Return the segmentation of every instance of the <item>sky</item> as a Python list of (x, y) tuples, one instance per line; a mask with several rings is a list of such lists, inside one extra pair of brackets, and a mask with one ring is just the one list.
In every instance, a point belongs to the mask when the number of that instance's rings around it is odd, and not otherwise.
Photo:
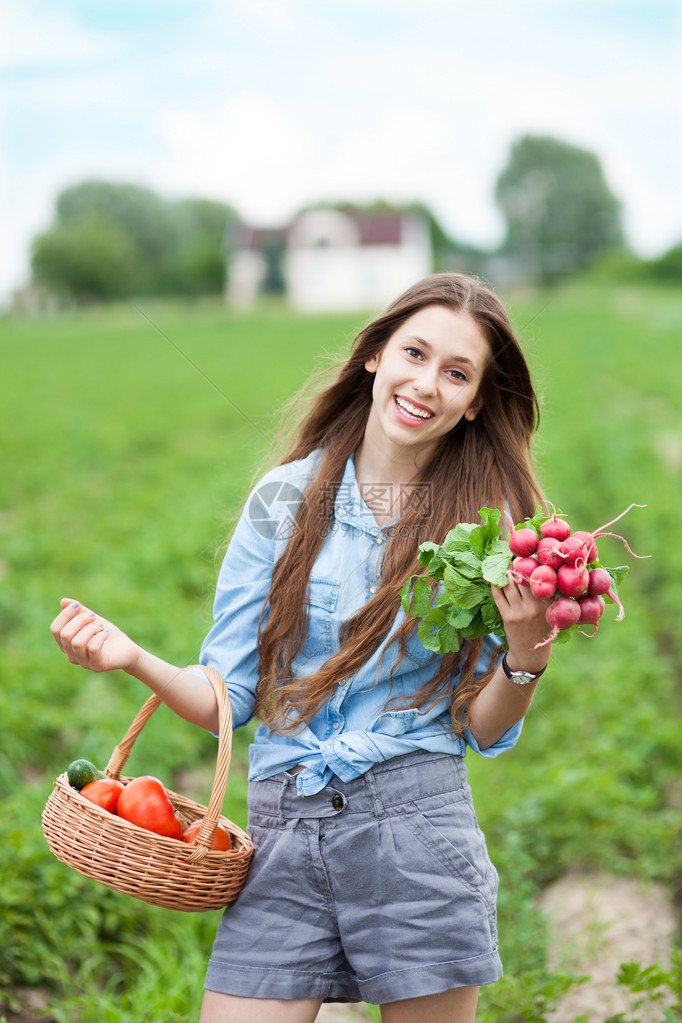
[(494, 201), (494, 187), (514, 141), (525, 133), (549, 135), (597, 153), (612, 190), (623, 203), (625, 231), (631, 247), (642, 256), (656, 256), (682, 240), (682, 0), (228, 0), (0, 0), (0, 302), (28, 278), (31, 238), (51, 225), (56, 194), (68, 185), (93, 178), (147, 185), (166, 197), (202, 196), (230, 203), (247, 222), (263, 225), (283, 224), (302, 204), (323, 199), (418, 201), (427, 202), (450, 235), (463, 242), (492, 247), (502, 240), (505, 226)]

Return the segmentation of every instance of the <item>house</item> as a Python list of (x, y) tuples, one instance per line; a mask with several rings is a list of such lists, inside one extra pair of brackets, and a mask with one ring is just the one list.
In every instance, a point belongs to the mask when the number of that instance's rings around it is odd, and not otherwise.
[(231, 304), (245, 306), (253, 304), (261, 293), (284, 292), (293, 308), (306, 312), (351, 310), (383, 307), (414, 282), (433, 271), (433, 254), (427, 217), (419, 211), (400, 212), (394, 210), (375, 212), (351, 208), (340, 209), (322, 208), (302, 212), (285, 227), (271, 230), (241, 227), (233, 234), (230, 247), (227, 298)]

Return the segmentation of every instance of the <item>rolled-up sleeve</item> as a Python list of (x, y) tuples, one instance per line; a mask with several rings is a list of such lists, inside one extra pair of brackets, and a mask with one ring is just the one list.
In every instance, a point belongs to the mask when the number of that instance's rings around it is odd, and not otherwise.
[(475, 738), (469, 729), (465, 730), (464, 738), (467, 744), (470, 748), (484, 757), (489, 758), (494, 758), (498, 756), (502, 753), (513, 748), (518, 740), (522, 730), (523, 722), (523, 718), (517, 722), (492, 745), (483, 749), (480, 748)]
[[(500, 737), (497, 742), (484, 749), (480, 748), (473, 734), (469, 729), (465, 730), (464, 737), (467, 744), (474, 751), (487, 758), (494, 758), (514, 747), (522, 731), (523, 719), (517, 722)], [(490, 634), (484, 638), (479, 661), (477, 665), (476, 674), (481, 675), (487, 671), (493, 651), (502, 643), (502, 639), (494, 634)], [(502, 653), (499, 653), (493, 666), (498, 667), (502, 658)]]
[(259, 619), (270, 588), (275, 555), (275, 540), (262, 535), (249, 520), (248, 501), (230, 542), (219, 573), (214, 603), (214, 624), (203, 643), (199, 659), (200, 664), (212, 667), (225, 679), (229, 692), (235, 729), (244, 725), (252, 718), (255, 704), (259, 659), (257, 645)]

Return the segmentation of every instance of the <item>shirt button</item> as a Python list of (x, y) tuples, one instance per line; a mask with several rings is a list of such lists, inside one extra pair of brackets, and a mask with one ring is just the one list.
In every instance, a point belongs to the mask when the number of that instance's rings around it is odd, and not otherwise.
[(344, 808), (345, 802), (343, 797), (340, 793), (336, 793), (332, 796), (331, 803), (332, 806), (335, 810), (339, 811)]
[(344, 509), (340, 509), (337, 514), (339, 518), (343, 518), (347, 517), (348, 512)]
[(379, 545), (383, 544), (384, 540), (382, 536), (377, 535), (375, 538), (375, 542), (378, 546)]
[(335, 724), (334, 722), (333, 729), (336, 730), (337, 730), (341, 727), (340, 722), (336, 722)]
[(377, 590), (377, 588), (375, 585), (371, 585), (369, 588), (369, 593), (371, 594), (375, 594)]

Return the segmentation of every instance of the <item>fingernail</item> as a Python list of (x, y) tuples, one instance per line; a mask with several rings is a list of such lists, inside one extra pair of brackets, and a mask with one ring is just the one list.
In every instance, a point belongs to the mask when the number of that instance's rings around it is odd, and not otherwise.
[(87, 615), (88, 618), (94, 618), (96, 617), (94, 612), (89, 612)]
[(79, 606), (78, 601), (73, 601), (69, 606), (70, 609), (74, 609), (78, 607)]

